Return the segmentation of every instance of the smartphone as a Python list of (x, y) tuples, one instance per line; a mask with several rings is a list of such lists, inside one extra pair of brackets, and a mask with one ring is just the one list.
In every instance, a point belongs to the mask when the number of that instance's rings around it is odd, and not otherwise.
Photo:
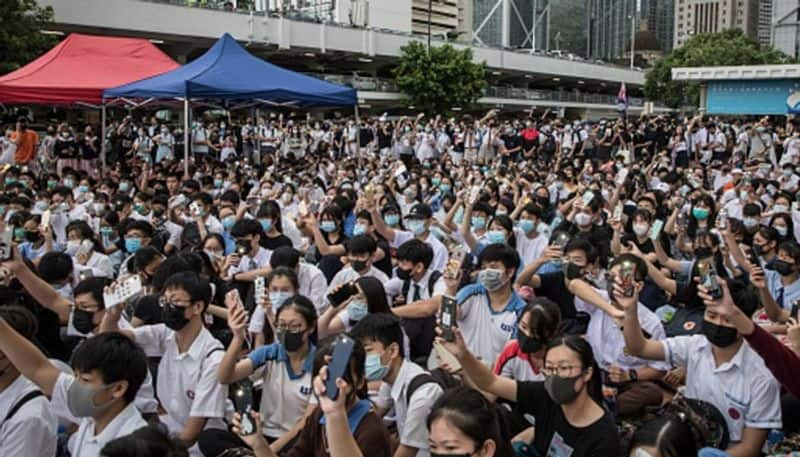
[(298, 214), (300, 217), (304, 217), (308, 216), (309, 212), (309, 209), (307, 204), (305, 201), (301, 201), (298, 205)]
[(622, 203), (618, 203), (615, 208), (612, 215), (612, 219), (615, 220), (621, 220), (621, 217), (623, 213), (623, 205)]
[(658, 241), (660, 235), (664, 225), (664, 221), (660, 219), (657, 219), (653, 222), (649, 236), (652, 241)]
[(623, 295), (626, 297), (633, 297), (634, 293), (634, 280), (635, 266), (633, 262), (628, 261), (624, 261), (621, 266), (620, 271), (620, 276), (621, 286), (623, 289)]
[(44, 211), (41, 216), (41, 222), (40, 226), (44, 232), (45, 231), (50, 227), (51, 218), (52, 214), (51, 210), (47, 209), (49, 210)]
[(582, 199), (583, 207), (588, 207), (591, 203), (594, 198), (594, 192), (592, 191), (588, 191), (583, 194)]
[(183, 194), (179, 194), (179, 195), (175, 197), (173, 201), (169, 204), (169, 209), (173, 209), (184, 206), (188, 203), (188, 197), (187, 197)]
[(13, 228), (9, 226), (6, 226), (0, 235), (0, 261), (5, 261), (11, 259), (13, 254)]
[(569, 235), (564, 232), (560, 232), (552, 242), (551, 245), (555, 247), (559, 247), (562, 248), (569, 242)]
[(473, 186), (470, 191), (469, 200), (470, 203), (475, 202), (477, 201), (480, 195), (481, 190), (480, 186)]
[(461, 249), (456, 249), (451, 255), (448, 261), (447, 266), (445, 272), (445, 277), (449, 279), (456, 279), (460, 273), (464, 260), (466, 256), (466, 252)]
[(239, 413), (241, 417), (241, 427), (242, 435), (246, 436), (251, 435), (256, 432), (256, 428), (255, 423), (252, 417), (253, 405), (253, 388), (252, 383), (248, 380), (244, 380), (237, 383), (233, 386), (233, 400), (235, 411)]
[(799, 310), (800, 310), (800, 299), (792, 301), (790, 313), (790, 317), (796, 319), (797, 319), (797, 315)]
[(142, 292), (143, 288), (141, 278), (137, 273), (128, 277), (118, 284), (111, 287), (109, 292), (104, 291), (103, 295), (104, 303), (106, 309), (112, 308), (126, 301)]
[(446, 295), (442, 296), (441, 309), (440, 323), (443, 338), (447, 341), (454, 341), (454, 336), (452, 328), (458, 325), (456, 323), (457, 313), (457, 302), (454, 297)]
[(350, 359), (354, 345), (354, 341), (346, 335), (342, 334), (337, 337), (333, 346), (332, 357), (328, 367), (326, 386), (326, 394), (332, 400), (336, 400), (338, 396), (339, 390), (335, 380), (343, 377), (348, 369)]
[(254, 279), (254, 296), (257, 300), (266, 295), (266, 280), (264, 276), (260, 276)]
[(335, 292), (328, 295), (328, 299), (331, 305), (335, 307), (341, 305), (345, 301), (357, 293), (357, 288), (351, 283), (349, 283), (344, 285)]
[(91, 278), (95, 275), (93, 275), (93, 270), (90, 268), (82, 270), (79, 273), (79, 280), (81, 281), (85, 281), (83, 280)]
[(719, 284), (715, 267), (710, 261), (703, 261), (698, 264), (698, 269), (700, 273), (700, 280), (702, 285), (708, 290), (713, 299), (718, 299), (722, 298), (722, 290)]

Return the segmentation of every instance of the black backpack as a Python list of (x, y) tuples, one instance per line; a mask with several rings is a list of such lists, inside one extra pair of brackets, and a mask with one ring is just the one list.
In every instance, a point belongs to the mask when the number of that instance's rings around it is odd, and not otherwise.
[(425, 372), (421, 373), (412, 378), (407, 387), (406, 392), (406, 403), (409, 404), (414, 393), (423, 385), (432, 383), (439, 385), (444, 391), (462, 384), (460, 380), (451, 374), (441, 368), (437, 368), (429, 372), (431, 373)]
[(544, 154), (551, 155), (555, 153), (557, 148), (555, 139), (552, 134), (546, 134), (546, 139), (542, 147), (542, 151)]

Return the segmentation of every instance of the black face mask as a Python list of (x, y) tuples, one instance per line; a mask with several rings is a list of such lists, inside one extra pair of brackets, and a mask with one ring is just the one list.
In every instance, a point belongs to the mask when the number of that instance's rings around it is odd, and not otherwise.
[(738, 334), (736, 328), (721, 326), (710, 322), (705, 319), (702, 324), (702, 332), (710, 343), (718, 347), (725, 348), (737, 342)]
[(25, 233), (25, 237), (26, 241), (33, 243), (35, 243), (39, 241), (41, 237), (41, 235), (36, 231), (26, 231)]
[(180, 307), (172, 303), (166, 303), (162, 309), (162, 320), (166, 326), (174, 331), (179, 331), (185, 327), (189, 323), (190, 319), (186, 318), (185, 315), (186, 308)]
[(550, 203), (550, 201), (548, 197), (540, 196), (536, 196), (536, 201), (540, 206), (544, 207), (548, 207)]
[(153, 216), (157, 218), (161, 218), (164, 215), (165, 211), (165, 210), (160, 208), (158, 209), (153, 209)]
[(404, 281), (410, 280), (411, 276), (411, 269), (402, 269), (398, 267), (396, 269), (396, 276), (400, 279)]
[(357, 272), (361, 272), (367, 269), (367, 262), (362, 260), (357, 260), (352, 262), (352, 268)]
[(752, 249), (753, 253), (758, 256), (762, 256), (765, 252), (764, 250), (764, 246), (756, 244), (753, 244)]
[(519, 346), (521, 351), (527, 354), (533, 354), (537, 352), (542, 349), (545, 345), (545, 343), (537, 339), (527, 335), (521, 331), (518, 331), (517, 338)]
[(285, 331), (280, 334), (279, 339), (284, 347), (285, 350), (289, 352), (294, 352), (298, 350), (302, 346), (303, 342), (303, 332), (293, 332)]
[(710, 257), (713, 255), (711, 248), (707, 247), (699, 247), (695, 249), (694, 250), (694, 254), (697, 259), (702, 259)]
[(776, 259), (772, 265), (772, 269), (778, 273), (783, 276), (788, 276), (794, 273), (795, 265), (789, 263), (780, 259)]
[(74, 328), (79, 332), (83, 334), (87, 334), (93, 331), (96, 325), (93, 322), (93, 318), (95, 313), (76, 308), (73, 310), (72, 323)]
[(583, 276), (582, 267), (575, 264), (571, 262), (567, 262), (564, 266), (564, 274), (567, 279), (570, 280), (581, 278)]

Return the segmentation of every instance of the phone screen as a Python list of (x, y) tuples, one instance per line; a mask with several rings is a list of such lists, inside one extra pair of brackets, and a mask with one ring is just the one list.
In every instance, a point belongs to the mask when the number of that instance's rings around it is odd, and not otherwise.
[(453, 341), (454, 339), (452, 328), (456, 326), (457, 312), (457, 302), (454, 297), (446, 296), (442, 296), (441, 311), (441, 327), (443, 332), (442, 335), (446, 341)]
[(349, 337), (345, 335), (340, 335), (334, 343), (333, 351), (331, 361), (328, 366), (328, 376), (326, 382), (326, 392), (328, 397), (332, 400), (336, 400), (339, 392), (338, 387), (336, 384), (336, 378), (343, 378), (348, 367), (354, 344), (354, 341)]
[(334, 293), (328, 295), (329, 300), (332, 306), (336, 307), (341, 304), (352, 296), (356, 294), (356, 288), (351, 284), (346, 284)]

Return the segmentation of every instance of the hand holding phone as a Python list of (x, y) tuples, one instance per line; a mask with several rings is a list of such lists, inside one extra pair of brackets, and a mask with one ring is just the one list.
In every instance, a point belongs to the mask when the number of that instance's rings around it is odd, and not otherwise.
[(325, 382), (326, 392), (328, 398), (335, 401), (338, 397), (339, 391), (336, 379), (344, 377), (346, 371), (349, 367), (349, 363), (355, 341), (346, 335), (342, 334), (334, 342), (331, 360), (327, 367), (327, 378)]
[(346, 283), (341, 286), (337, 290), (333, 292), (328, 295), (328, 299), (332, 307), (336, 307), (340, 305), (345, 302), (349, 298), (357, 293), (356, 287), (351, 283)]
[(446, 296), (442, 296), (440, 320), (440, 327), (442, 330), (442, 337), (449, 342), (453, 342), (455, 339), (452, 329), (457, 326), (457, 311), (458, 305), (454, 297)]
[(256, 431), (257, 427), (252, 415), (253, 409), (253, 397), (252, 392), (253, 388), (252, 383), (246, 379), (237, 383), (233, 387), (233, 401), (236, 412), (240, 414), (241, 418), (240, 425), (240, 434), (244, 436), (253, 435)]

